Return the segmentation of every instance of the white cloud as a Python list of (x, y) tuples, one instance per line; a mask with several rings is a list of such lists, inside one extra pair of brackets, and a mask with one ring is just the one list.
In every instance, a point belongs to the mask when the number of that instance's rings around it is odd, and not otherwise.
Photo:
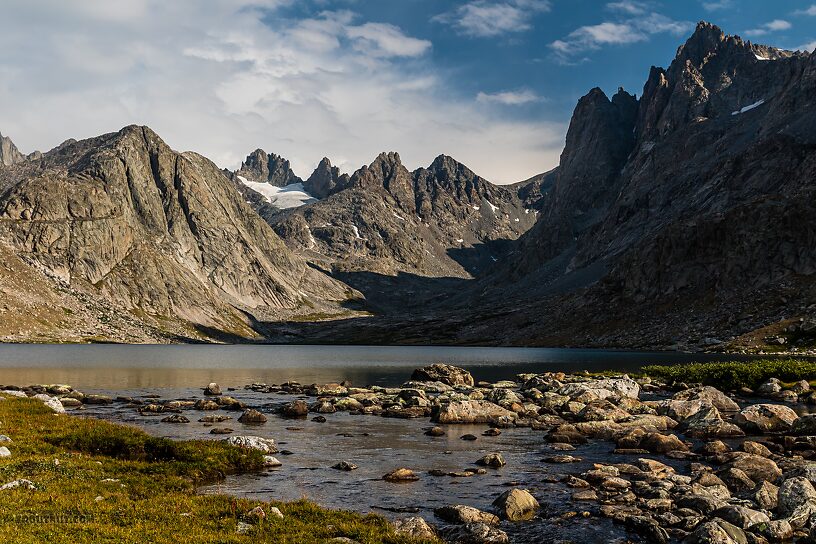
[(801, 45), (796, 48), (795, 49), (799, 51), (803, 51), (812, 52), (816, 51), (816, 41), (812, 41), (808, 43), (806, 43)]
[(422, 55), (431, 48), (431, 42), (406, 36), (399, 28), (393, 25), (380, 23), (366, 23), (360, 26), (350, 27), (345, 31), (350, 38), (357, 40), (356, 46), (359, 50), (366, 51), (376, 57), (414, 57)]
[(410, 168), (427, 165), (439, 153), (451, 154), (490, 180), (512, 183), (557, 164), (565, 126), (541, 121), (510, 119), (482, 103), (455, 95), (444, 71), (437, 71), (426, 54), (432, 44), (408, 35), (397, 27), (362, 19), (347, 11), (326, 12), (302, 21), (281, 18), (277, 7), (291, 0), (210, 0), (204, 10), (197, 0), (131, 0), (117, 3), (100, 0), (5, 0), (0, 21), (0, 102), (3, 112), (0, 129), (26, 151), (49, 149), (67, 138), (84, 138), (110, 132), (132, 123), (151, 125), (174, 149), (198, 151), (224, 167), (235, 168), (250, 150), (261, 147), (289, 158), (298, 174), (306, 177), (324, 155), (348, 171), (369, 163), (380, 151), (397, 150)]
[(510, 106), (523, 105), (544, 100), (534, 92), (526, 89), (515, 91), (506, 91), (495, 93), (478, 92), (476, 101), (484, 103), (493, 103)]
[(644, 13), (648, 10), (648, 6), (644, 3), (631, 0), (620, 1), (607, 3), (606, 7), (611, 10), (618, 11), (634, 15), (639, 15)]
[(550, 47), (554, 51), (556, 60), (563, 63), (569, 63), (579, 56), (591, 50), (596, 50), (605, 45), (622, 45), (645, 41), (649, 39), (651, 35), (666, 32), (676, 35), (680, 35), (690, 30), (693, 26), (690, 22), (676, 21), (657, 13), (639, 16), (619, 21), (608, 21), (594, 25), (583, 26), (573, 31), (563, 39), (557, 40), (551, 43)]
[(801, 15), (816, 16), (816, 4), (813, 4), (808, 8), (801, 10), (799, 10), (794, 12), (795, 15)]
[(521, 32), (531, 29), (531, 19), (537, 13), (549, 11), (551, 7), (549, 0), (471, 0), (451, 11), (433, 17), (431, 21), (453, 25), (461, 34), (477, 37), (492, 37), (508, 33)]
[(777, 19), (761, 25), (759, 27), (744, 31), (745, 35), (753, 37), (762, 36), (774, 32), (790, 29), (792, 26), (790, 22), (781, 19)]
[(733, 0), (720, 0), (718, 1), (703, 1), (702, 6), (705, 10), (710, 12), (723, 10), (733, 8)]

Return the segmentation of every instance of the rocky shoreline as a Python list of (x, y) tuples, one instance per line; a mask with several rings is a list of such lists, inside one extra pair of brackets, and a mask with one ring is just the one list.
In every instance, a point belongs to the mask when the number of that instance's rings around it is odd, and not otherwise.
[[(546, 479), (571, 494), (572, 505), (567, 512), (547, 512), (543, 498), (514, 485), (480, 508), (460, 503), (434, 508), (434, 520), (416, 516), (395, 520), (396, 531), (419, 538), (437, 536), (447, 542), (475, 543), (510, 542), (508, 526), (518, 535), (531, 520), (566, 524), (573, 519), (609, 518), (627, 530), (630, 538), (659, 543), (674, 542), (732, 544), (792, 541), (804, 542), (816, 538), (816, 415), (807, 414), (816, 397), (807, 380), (786, 385), (772, 378), (754, 389), (726, 392), (698, 384), (668, 383), (646, 377), (573, 375), (561, 373), (524, 374), (511, 381), (476, 382), (467, 371), (447, 365), (434, 365), (417, 370), (401, 387), (355, 387), (347, 383), (321, 384), (247, 384), (245, 390), (261, 394), (296, 396), (295, 400), (250, 406), (209, 383), (198, 399), (127, 398), (85, 394), (63, 385), (0, 388), (0, 394), (37, 397), (56, 411), (83, 411), (93, 406), (118, 405), (146, 417), (159, 417), (164, 423), (184, 425), (195, 419), (209, 427), (214, 439), (223, 434), (234, 445), (263, 450), (268, 467), (280, 466), (276, 441), (233, 432), (229, 422), (262, 426), (272, 417), (329, 422), (335, 412), (383, 417), (428, 420), (427, 441), (447, 434), (460, 424), (483, 426), (482, 436), (462, 435), (462, 439), (485, 440), (513, 427), (540, 434), (548, 454), (540, 461), (556, 469)], [(499, 450), (482, 456), (475, 465), (456, 471), (416, 471), (409, 466), (398, 466), (381, 477), (395, 485), (427, 478), (477, 478), (502, 467), (512, 470)], [(583, 451), (590, 446), (609, 448), (604, 462), (581, 466)], [(356, 470), (354, 463), (341, 462), (332, 467), (339, 471)]]

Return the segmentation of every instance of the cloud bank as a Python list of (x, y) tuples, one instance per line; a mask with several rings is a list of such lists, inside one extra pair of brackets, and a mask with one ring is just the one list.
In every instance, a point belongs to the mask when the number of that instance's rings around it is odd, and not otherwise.
[[(379, 151), (398, 150), (409, 167), (427, 166), (438, 153), (451, 154), (491, 181), (514, 182), (557, 164), (565, 127), (545, 122), (509, 119), (483, 104), (531, 100), (529, 96), (512, 91), (478, 98), (457, 96), (432, 61), (433, 44), (380, 21), (362, 20), (352, 11), (329, 11), (296, 20), (285, 17), (292, 0), (210, 0), (204, 10), (197, 0), (132, 0), (116, 3), (105, 0), (10, 0), (4, 3), (4, 16), (0, 22), (0, 102), (3, 106), (2, 130), (24, 150), (47, 149), (68, 138), (82, 138), (116, 130), (130, 123), (149, 124), (176, 149), (198, 151), (224, 167), (236, 167), (247, 153), (259, 146), (289, 158), (298, 174), (306, 177), (324, 155), (348, 171), (370, 162)], [(484, 1), (474, 1), (471, 22), (477, 29), (479, 8), (499, 7), (529, 14), (549, 8), (542, 0)], [(499, 18), (497, 29), (510, 24)]]

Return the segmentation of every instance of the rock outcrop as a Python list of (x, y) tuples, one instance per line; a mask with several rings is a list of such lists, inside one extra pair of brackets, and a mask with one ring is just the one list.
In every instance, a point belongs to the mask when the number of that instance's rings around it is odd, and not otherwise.
[(17, 148), (10, 138), (0, 134), (0, 166), (8, 166), (24, 161), (25, 157)]
[(190, 324), (186, 332), (205, 330), (245, 337), (257, 336), (249, 323), (270, 316), (296, 312), (304, 306), (319, 307), (348, 299), (349, 289), (313, 269), (287, 249), (271, 228), (247, 207), (226, 177), (212, 162), (195, 153), (175, 153), (148, 127), (129, 126), (119, 132), (80, 142), (67, 142), (35, 162), (3, 168), (1, 179), (8, 189), (0, 194), (0, 241), (55, 281), (107, 302), (116, 310), (127, 312), (160, 326), (164, 319)]

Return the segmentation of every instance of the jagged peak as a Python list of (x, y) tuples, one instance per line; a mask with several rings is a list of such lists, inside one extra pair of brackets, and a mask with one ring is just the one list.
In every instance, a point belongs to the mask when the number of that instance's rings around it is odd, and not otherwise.
[(478, 177), (471, 169), (464, 164), (450, 156), (443, 154), (439, 154), (434, 160), (428, 168), (428, 170), (438, 174), (439, 173), (444, 173), (449, 177), (457, 175), (462, 175), (469, 178)]

